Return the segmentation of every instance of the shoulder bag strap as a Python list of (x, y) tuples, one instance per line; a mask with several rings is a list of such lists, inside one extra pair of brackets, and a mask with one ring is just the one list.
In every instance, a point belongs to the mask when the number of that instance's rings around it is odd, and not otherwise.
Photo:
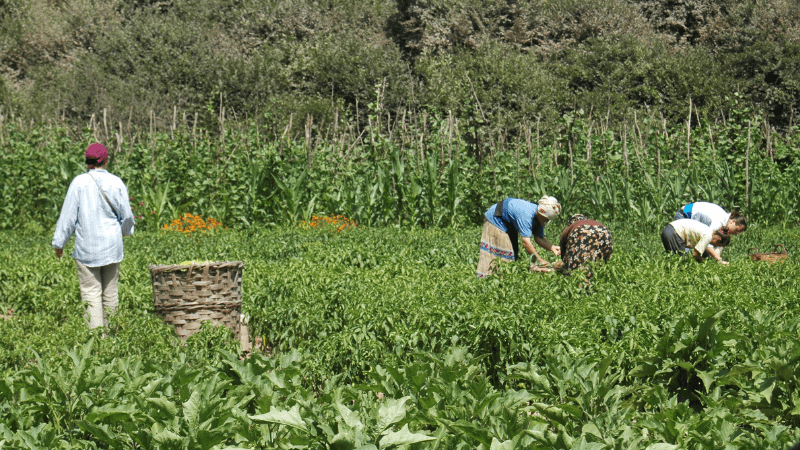
[(511, 197), (506, 197), (506, 198), (498, 202), (497, 202), (495, 211), (494, 216), (502, 219), (504, 212), (504, 206), (505, 202)]
[(97, 185), (103, 197), (108, 204), (111, 208), (115, 215), (117, 219), (118, 221), (120, 217), (113, 205), (111, 203), (106, 194), (100, 186), (99, 183), (95, 177), (89, 172), (86, 172), (90, 175)]
[(504, 223), (507, 228), (512, 229), (510, 228), (514, 226), (511, 223), (503, 218), (504, 210), (504, 203), (511, 197), (507, 197), (496, 204), (496, 208), (494, 214), (500, 221)]
[(505, 199), (497, 203), (496, 206), (494, 214), (495, 217), (502, 218), (503, 212), (503, 208)]

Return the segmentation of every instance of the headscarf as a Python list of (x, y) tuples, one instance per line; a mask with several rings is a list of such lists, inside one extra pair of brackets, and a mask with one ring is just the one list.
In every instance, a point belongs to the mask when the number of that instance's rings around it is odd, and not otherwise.
[(89, 146), (86, 151), (85, 156), (86, 158), (95, 160), (102, 165), (106, 161), (108, 157), (108, 153), (106, 148), (102, 144), (98, 143), (94, 143)]
[(581, 214), (575, 214), (570, 217), (568, 221), (568, 225), (571, 225), (576, 222), (590, 219), (586, 216)]
[(552, 197), (544, 196), (537, 203), (537, 213), (539, 213), (545, 217), (549, 220), (555, 219), (561, 211), (561, 206), (556, 198)]

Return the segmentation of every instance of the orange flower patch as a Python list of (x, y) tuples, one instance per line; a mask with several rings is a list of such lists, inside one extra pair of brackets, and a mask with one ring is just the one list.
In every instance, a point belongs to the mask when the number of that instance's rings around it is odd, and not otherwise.
[(211, 230), (223, 226), (220, 222), (211, 217), (203, 219), (202, 215), (195, 215), (187, 213), (179, 218), (174, 220), (170, 223), (163, 226), (163, 230), (181, 232), (181, 233), (190, 234), (196, 231), (202, 231)]
[(347, 228), (356, 227), (356, 222), (342, 215), (317, 216), (313, 215), (310, 221), (301, 221), (299, 225), (302, 228), (307, 230), (319, 228), (324, 229), (328, 229), (333, 232), (340, 233)]

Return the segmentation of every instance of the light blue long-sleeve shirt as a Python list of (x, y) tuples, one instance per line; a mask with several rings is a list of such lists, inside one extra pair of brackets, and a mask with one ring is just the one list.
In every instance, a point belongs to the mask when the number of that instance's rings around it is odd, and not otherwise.
[[(129, 202), (129, 198), (126, 186), (120, 178), (103, 169), (91, 169), (89, 172), (76, 176), (70, 184), (56, 227), (52, 245), (56, 249), (64, 248), (71, 236), (75, 234), (75, 245), (72, 257), (89, 267), (98, 267), (121, 262), (124, 256), (122, 236), (133, 235), (135, 222)], [(119, 219), (101, 193), (100, 186), (120, 216)]]

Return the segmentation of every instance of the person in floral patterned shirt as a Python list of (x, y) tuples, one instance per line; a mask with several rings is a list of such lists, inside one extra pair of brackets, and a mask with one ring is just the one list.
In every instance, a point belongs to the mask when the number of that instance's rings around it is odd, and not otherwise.
[(586, 268), (587, 279), (593, 277), (592, 267), (587, 267), (587, 263), (594, 262), (601, 262), (609, 260), (613, 252), (613, 240), (609, 229), (600, 223), (580, 214), (575, 214), (570, 217), (568, 225), (563, 231), (560, 238), (561, 257), (562, 261), (561, 271), (564, 275), (568, 275), (573, 271), (580, 268)]

